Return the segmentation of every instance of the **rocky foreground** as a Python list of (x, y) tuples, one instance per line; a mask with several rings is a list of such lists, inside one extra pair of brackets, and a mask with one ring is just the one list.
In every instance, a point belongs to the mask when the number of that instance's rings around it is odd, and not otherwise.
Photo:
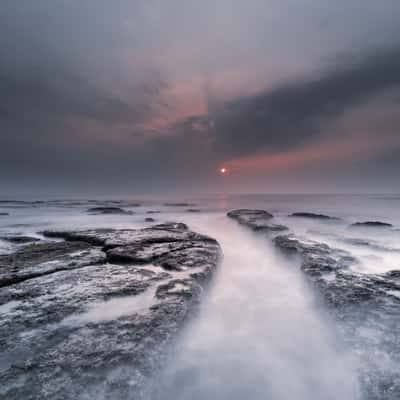
[(167, 223), (143, 229), (127, 230), (102, 229), (82, 231), (42, 232), (48, 240), (22, 246), (16, 253), (0, 257), (0, 398), (11, 400), (110, 399), (139, 399), (144, 395), (147, 381), (161, 365), (167, 349), (184, 322), (194, 311), (205, 284), (216, 267), (221, 249), (215, 239), (190, 231), (185, 224)]
[(361, 393), (361, 400), (400, 400), (400, 269), (382, 274), (362, 274), (352, 271), (351, 266), (359, 261), (344, 251), (332, 248), (325, 244), (307, 240), (290, 233), (278, 236), (268, 227), (277, 225), (271, 214), (263, 210), (236, 210), (228, 213), (229, 217), (255, 231), (267, 232), (277, 247), (287, 254), (291, 254), (300, 258), (301, 268), (323, 299), (324, 303), (328, 306), (342, 336), (358, 361)]

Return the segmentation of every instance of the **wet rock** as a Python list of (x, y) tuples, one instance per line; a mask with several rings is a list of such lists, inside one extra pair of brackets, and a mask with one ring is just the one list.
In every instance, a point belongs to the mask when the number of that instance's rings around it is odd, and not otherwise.
[(312, 213), (308, 212), (296, 212), (289, 215), (290, 217), (307, 218), (311, 219), (328, 220), (339, 220), (339, 218), (335, 217), (328, 216), (328, 215)]
[(93, 207), (88, 209), (87, 211), (92, 214), (121, 214), (132, 215), (133, 213), (132, 211), (128, 211), (123, 209), (119, 207), (113, 207), (109, 206), (111, 207)]
[(158, 214), (162, 212), (158, 210), (157, 210), (149, 210), (145, 213), (150, 214)]
[(10, 214), (5, 212), (0, 212), (0, 216), (7, 216)]
[(227, 213), (227, 217), (235, 219), (240, 222), (244, 221), (245, 222), (248, 220), (246, 219), (259, 218), (269, 219), (274, 218), (272, 214), (264, 210), (241, 209), (240, 209), (236, 209), (238, 210), (233, 210)]
[(185, 207), (196, 206), (196, 204), (183, 202), (175, 202), (177, 203), (171, 202), (173, 203), (164, 203), (164, 206), (169, 207)]
[(238, 221), (241, 225), (245, 225), (255, 231), (272, 232), (279, 232), (284, 231), (288, 229), (286, 226), (278, 224), (274, 224), (269, 221), (273, 218), (272, 214), (264, 210), (259, 210), (239, 209), (228, 212), (227, 216)]
[(392, 228), (393, 226), (392, 224), (378, 221), (368, 221), (364, 222), (358, 222), (351, 225), (352, 228)]
[[(400, 326), (400, 274), (396, 271), (384, 274), (362, 274), (354, 272), (350, 267), (358, 262), (351, 255), (341, 250), (331, 248), (325, 244), (307, 241), (296, 238), (278, 237), (273, 240), (277, 246), (285, 251), (294, 251), (301, 256), (301, 268), (322, 296), (325, 302), (330, 308), (344, 339), (359, 360), (361, 386), (363, 394), (362, 398), (378, 400), (391, 400), (400, 396), (399, 386), (395, 383), (400, 380), (400, 363), (400, 343), (396, 326)], [(382, 359), (389, 363), (386, 367), (382, 363)]]
[[(167, 223), (144, 229), (132, 230), (103, 229), (76, 231), (47, 232), (47, 236), (64, 238), (68, 241), (52, 244), (61, 246), (58, 251), (66, 253), (76, 245), (79, 249), (106, 251), (107, 262), (79, 265), (72, 269), (59, 271), (20, 282), (0, 289), (0, 396), (10, 400), (25, 399), (61, 400), (90, 398), (141, 399), (147, 383), (162, 366), (168, 347), (185, 322), (195, 311), (201, 296), (205, 282), (211, 277), (220, 256), (220, 248), (214, 239), (190, 231), (185, 224)], [(54, 254), (45, 256), (39, 250), (36, 259), (59, 261), (61, 256), (54, 248)], [(32, 255), (27, 253), (25, 259), (33, 264)]]
[(16, 252), (16, 253), (0, 256), (0, 287), (6, 286), (53, 273), (57, 271), (77, 268), (94, 263), (98, 263), (105, 262), (105, 255), (99, 248), (91, 248), (87, 243), (77, 242), (73, 243), (63, 242), (53, 243), (29, 244)]
[(193, 213), (200, 213), (201, 211), (200, 209), (190, 208), (186, 210), (186, 212)]
[(148, 218), (145, 218), (145, 222), (155, 222), (155, 219), (150, 217), (146, 217)]
[(40, 238), (29, 236), (20, 235), (16, 235), (14, 236), (4, 236), (0, 237), (0, 239), (11, 243), (20, 244), (24, 244), (29, 243), (36, 242), (40, 241)]
[(400, 271), (393, 271), (381, 274), (366, 274), (358, 273), (352, 268), (359, 262), (347, 252), (340, 249), (336, 249), (324, 244), (290, 234), (275, 237), (272, 242), (285, 253), (297, 255), (301, 264), (301, 269), (308, 278), (310, 283), (320, 295), (324, 304), (328, 307), (339, 332), (358, 362), (361, 393), (361, 399), (374, 400), (392, 400), (400, 398), (400, 337), (397, 330), (400, 325)]

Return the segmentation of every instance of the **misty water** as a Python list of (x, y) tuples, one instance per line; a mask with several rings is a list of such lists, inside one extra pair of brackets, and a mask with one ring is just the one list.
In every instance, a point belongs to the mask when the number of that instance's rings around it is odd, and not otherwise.
[[(268, 238), (254, 233), (226, 217), (226, 211), (240, 207), (265, 209), (273, 213), (277, 221), (286, 225), (298, 236), (319, 241), (347, 251), (360, 260), (356, 267), (357, 272), (368, 274), (400, 269), (400, 214), (398, 210), (400, 198), (395, 196), (261, 196), (221, 196), (205, 199), (185, 199), (190, 206), (165, 206), (163, 201), (156, 199), (139, 199), (140, 206), (132, 206), (129, 199), (120, 202), (124, 209), (133, 211), (134, 215), (88, 215), (86, 211), (90, 202), (46, 202), (33, 205), (6, 203), (0, 204), (0, 212), (10, 213), (0, 220), (0, 234), (23, 234), (40, 236), (39, 232), (44, 229), (73, 229), (98, 227), (133, 228), (150, 226), (143, 221), (149, 211), (161, 211), (151, 216), (158, 222), (172, 221), (185, 222), (195, 231), (214, 237), (222, 246), (223, 258), (218, 269), (204, 295), (199, 311), (186, 326), (169, 352), (169, 358), (161, 373), (151, 383), (149, 399), (255, 399), (285, 400), (290, 399), (308, 400), (327, 399), (359, 399), (358, 362), (338, 331), (329, 311), (322, 303), (320, 298), (304, 277), (300, 269), (300, 260), (287, 257), (277, 250)], [(119, 302), (89, 310), (98, 319), (112, 320), (137, 309), (134, 298), (131, 303)], [(350, 223), (367, 220), (378, 220), (392, 223), (395, 228), (389, 231), (363, 230), (349, 230)], [(287, 216), (296, 210), (322, 213), (341, 218), (337, 221), (294, 219)], [(15, 251), (16, 246), (0, 240), (0, 253)], [(369, 245), (360, 245), (360, 239), (368, 241)], [(196, 208), (197, 212), (187, 212), (186, 208)]]
[(296, 261), (285, 260), (264, 238), (258, 238), (222, 215), (205, 218), (191, 218), (187, 220), (195, 229), (215, 237), (221, 244), (224, 254), (222, 264), (199, 315), (187, 329), (161, 379), (162, 385), (156, 398), (163, 399), (256, 399), (350, 399), (357, 399), (357, 384), (354, 366), (348, 354), (336, 338), (329, 321), (317, 307), (314, 297), (300, 274)]

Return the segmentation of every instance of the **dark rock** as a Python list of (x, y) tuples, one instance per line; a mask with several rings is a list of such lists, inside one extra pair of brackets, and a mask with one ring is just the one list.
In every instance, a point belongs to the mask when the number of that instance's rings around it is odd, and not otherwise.
[(351, 225), (351, 227), (356, 228), (360, 228), (364, 227), (371, 228), (392, 228), (393, 226), (392, 224), (378, 221), (368, 221), (364, 222), (358, 222)]
[(167, 350), (185, 322), (197, 308), (205, 283), (211, 277), (220, 256), (220, 248), (214, 239), (190, 231), (185, 224), (167, 223), (144, 229), (132, 230), (103, 229), (80, 231), (47, 232), (47, 236), (66, 238), (67, 242), (51, 243), (61, 248), (45, 251), (35, 244), (37, 252), (16, 253), (19, 271), (44, 260), (57, 264), (73, 249), (81, 251), (100, 251), (93, 243), (101, 246), (107, 253), (108, 262), (96, 263), (85, 266), (81, 263), (73, 268), (26, 280), (0, 289), (0, 307), (7, 311), (0, 324), (0, 396), (12, 400), (26, 399), (61, 400), (87, 398), (141, 399), (147, 383), (162, 366), (167, 354)]
[(329, 215), (311, 213), (307, 212), (295, 212), (288, 216), (292, 217), (307, 218), (313, 219), (328, 220), (339, 220), (339, 218), (335, 217), (327, 216)]
[(0, 237), (1, 240), (3, 240), (7, 241), (11, 243), (20, 244), (30, 243), (40, 241), (40, 239), (36, 237), (27, 236), (21, 235), (18, 235), (14, 236), (6, 236)]
[(155, 219), (150, 217), (146, 217), (148, 218), (145, 218), (145, 222), (155, 222)]
[(227, 213), (227, 216), (231, 218), (236, 219), (237, 219), (240, 223), (242, 219), (246, 221), (249, 218), (260, 218), (269, 219), (274, 218), (272, 214), (264, 210), (241, 209), (236, 209), (238, 210), (233, 210)]
[(77, 242), (72, 243), (66, 242), (53, 242), (49, 243), (32, 244), (24, 247), (15, 253), (7, 255), (0, 256), (0, 287), (8, 286), (16, 283), (46, 275), (62, 270), (78, 268), (91, 264), (105, 262), (105, 255), (99, 248), (91, 248), (87, 243)]
[(199, 209), (189, 208), (191, 209), (187, 209), (186, 212), (193, 213), (199, 213), (202, 211)]
[(175, 203), (171, 202), (173, 203), (164, 203), (164, 206), (169, 207), (185, 207), (196, 206), (196, 204), (191, 203), (179, 202)]
[(0, 216), (7, 216), (10, 214), (5, 212), (0, 212)]
[(93, 207), (86, 210), (90, 213), (97, 214), (121, 214), (132, 215), (133, 213), (132, 211), (128, 211), (123, 209), (119, 207)]
[(276, 236), (273, 241), (277, 247), (288, 254), (298, 254), (301, 264), (301, 269), (322, 298), (323, 302), (328, 306), (333, 318), (342, 337), (358, 360), (361, 392), (361, 398), (371, 400), (394, 400), (400, 398), (400, 343), (398, 331), (400, 324), (400, 271), (393, 271), (381, 274), (364, 274), (355, 272), (351, 267), (359, 262), (347, 252), (333, 248), (325, 244), (290, 235)]
[(260, 210), (238, 209), (239, 210), (234, 210), (227, 213), (227, 216), (250, 228), (255, 231), (270, 232), (278, 232), (283, 231), (288, 229), (286, 226), (278, 224), (273, 224), (269, 221), (273, 218), (272, 214), (264, 210)]
[(150, 214), (158, 214), (162, 212), (158, 210), (157, 210), (149, 210), (145, 213)]

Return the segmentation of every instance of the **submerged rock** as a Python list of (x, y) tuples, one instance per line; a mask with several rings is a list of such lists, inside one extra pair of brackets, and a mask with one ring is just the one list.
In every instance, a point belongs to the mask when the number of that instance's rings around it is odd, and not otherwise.
[(133, 213), (132, 211), (128, 211), (123, 209), (119, 207), (93, 207), (86, 210), (90, 213), (95, 214), (123, 214), (132, 215)]
[(308, 212), (296, 212), (289, 215), (290, 217), (307, 218), (313, 219), (328, 220), (339, 220), (339, 218), (337, 217), (332, 217), (327, 215), (321, 214), (312, 213)]
[[(100, 229), (77, 231), (45, 232), (45, 236), (63, 238), (67, 241), (47, 244), (47, 252), (43, 244), (28, 246), (14, 254), (15, 273), (21, 273), (31, 266), (46, 261), (48, 265), (68, 265), (68, 260), (75, 260), (74, 268), (55, 271), (0, 288), (0, 371), (0, 396), (10, 400), (25, 399), (58, 400), (92, 398), (141, 399), (148, 380), (162, 365), (168, 346), (196, 308), (205, 284), (216, 267), (220, 254), (220, 247), (214, 239), (190, 231), (184, 223), (166, 223), (147, 228), (134, 230)], [(77, 252), (100, 252), (100, 260), (80, 262)], [(2, 267), (9, 265), (12, 259), (3, 259)], [(36, 247), (36, 251), (32, 250), (22, 252), (30, 247)]]
[(239, 222), (239, 223), (248, 227), (255, 231), (272, 232), (278, 232), (283, 231), (288, 229), (286, 226), (278, 224), (274, 224), (269, 221), (273, 218), (272, 214), (264, 210), (237, 209), (239, 210), (234, 210), (227, 213), (227, 217), (234, 219)]
[(364, 227), (369, 228), (392, 228), (393, 226), (392, 224), (378, 221), (367, 221), (365, 222), (358, 222), (351, 225), (352, 228), (360, 228)]

